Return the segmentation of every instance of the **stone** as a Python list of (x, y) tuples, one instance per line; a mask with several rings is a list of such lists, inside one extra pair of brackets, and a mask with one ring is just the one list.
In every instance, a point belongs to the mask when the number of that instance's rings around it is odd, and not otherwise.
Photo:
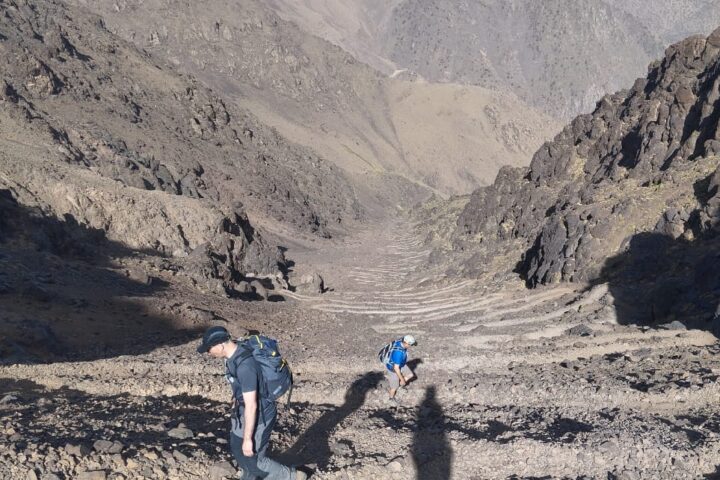
[(299, 282), (296, 288), (299, 291), (308, 293), (319, 294), (324, 293), (326, 289), (325, 283), (323, 278), (318, 272), (314, 272), (311, 274), (307, 274), (300, 277)]
[(230, 464), (227, 460), (213, 464), (209, 469), (209, 480), (222, 480), (226, 478), (230, 478), (235, 476), (238, 470)]
[(174, 450), (172, 454), (176, 461), (180, 462), (184, 462), (188, 461), (188, 457), (184, 454), (178, 450)]
[(179, 439), (188, 439), (194, 437), (194, 433), (190, 429), (183, 427), (177, 427), (168, 431), (168, 436)]
[(249, 282), (243, 280), (243, 281), (238, 282), (235, 287), (235, 290), (239, 293), (243, 294), (248, 293), (252, 293), (252, 287), (251, 287)]
[(57, 475), (53, 473), (46, 473), (42, 475), (41, 474), (40, 480), (61, 480), (61, 478)]
[(78, 445), (67, 444), (65, 447), (65, 450), (67, 453), (76, 457), (84, 457), (88, 455), (92, 452), (90, 448), (86, 445), (82, 444)]
[(95, 470), (93, 471), (89, 471), (78, 473), (76, 480), (106, 480), (107, 476), (105, 471), (99, 470)]
[(149, 460), (154, 461), (159, 459), (159, 457), (157, 453), (153, 451), (147, 451), (143, 452), (143, 454), (144, 457)]
[(254, 292), (265, 300), (267, 300), (269, 296), (269, 292), (268, 291), (265, 287), (260, 280), (255, 279), (250, 282), (250, 285)]
[(584, 324), (580, 324), (565, 331), (565, 335), (578, 336), (589, 336), (594, 334), (594, 331), (588, 326)]
[(717, 28), (710, 34), (707, 40), (707, 43), (715, 47), (716, 47), (720, 48), (720, 28)]
[(123, 444), (117, 441), (97, 440), (93, 445), (93, 449), (98, 452), (101, 453), (117, 454), (122, 452), (124, 448)]
[(385, 466), (392, 472), (396, 473), (400, 473), (403, 469), (402, 465), (399, 460), (394, 460), (390, 462)]
[(668, 330), (687, 330), (687, 327), (681, 322), (677, 320), (672, 321), (672, 322), (660, 325), (659, 328), (660, 328)]
[(14, 403), (18, 401), (18, 397), (14, 394), (8, 394), (3, 396), (0, 400), (0, 405), (6, 405), (12, 403)]

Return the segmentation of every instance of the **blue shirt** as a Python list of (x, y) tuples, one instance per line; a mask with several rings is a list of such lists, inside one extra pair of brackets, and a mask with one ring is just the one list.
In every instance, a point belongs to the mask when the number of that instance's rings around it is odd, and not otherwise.
[(394, 371), (394, 365), (398, 365), (399, 368), (403, 368), (407, 362), (407, 351), (402, 345), (402, 340), (396, 340), (393, 344), (390, 357), (386, 366), (389, 371)]

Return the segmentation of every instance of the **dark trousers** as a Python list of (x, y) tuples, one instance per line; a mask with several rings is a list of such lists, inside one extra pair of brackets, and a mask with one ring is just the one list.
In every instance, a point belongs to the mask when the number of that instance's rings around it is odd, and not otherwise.
[(276, 408), (273, 404), (271, 407), (266, 407), (263, 412), (259, 413), (253, 438), (255, 454), (251, 457), (245, 456), (242, 451), (243, 436), (243, 421), (242, 412), (237, 416), (232, 416), (232, 426), (230, 438), (230, 445), (231, 451), (243, 473), (241, 480), (265, 479), (270, 480), (293, 480), (295, 476), (295, 470), (279, 463), (266, 455), (272, 429), (275, 425), (277, 414)]

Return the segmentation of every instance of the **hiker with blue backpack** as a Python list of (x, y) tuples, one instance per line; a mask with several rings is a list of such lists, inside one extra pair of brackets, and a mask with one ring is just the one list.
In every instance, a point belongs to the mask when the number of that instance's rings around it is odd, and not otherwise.
[(395, 397), (399, 387), (404, 386), (415, 377), (414, 373), (407, 364), (408, 356), (407, 351), (409, 347), (418, 345), (413, 335), (405, 335), (405, 336), (390, 343), (383, 347), (378, 354), (379, 359), (385, 366), (387, 371), (389, 386), (389, 397), (388, 401), (392, 403), (398, 403)]
[(196, 349), (200, 353), (209, 353), (212, 357), (225, 359), (226, 378), (232, 388), (233, 398), (233, 411), (231, 417), (231, 427), (230, 444), (231, 451), (243, 473), (241, 480), (250, 480), (259, 478), (271, 480), (304, 480), (308, 477), (304, 472), (284, 465), (268, 457), (267, 453), (271, 432), (277, 417), (276, 400), (292, 388), (292, 376), (289, 367), (280, 354), (275, 340), (261, 335), (253, 335), (246, 338), (235, 340), (224, 327), (216, 326), (208, 329), (205, 333), (201, 345)]

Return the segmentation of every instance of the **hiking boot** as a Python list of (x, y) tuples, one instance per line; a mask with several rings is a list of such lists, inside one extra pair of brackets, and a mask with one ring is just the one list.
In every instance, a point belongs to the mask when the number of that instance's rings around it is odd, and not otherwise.
[(295, 480), (307, 480), (308, 476), (306, 473), (300, 470), (296, 470), (295, 473)]

